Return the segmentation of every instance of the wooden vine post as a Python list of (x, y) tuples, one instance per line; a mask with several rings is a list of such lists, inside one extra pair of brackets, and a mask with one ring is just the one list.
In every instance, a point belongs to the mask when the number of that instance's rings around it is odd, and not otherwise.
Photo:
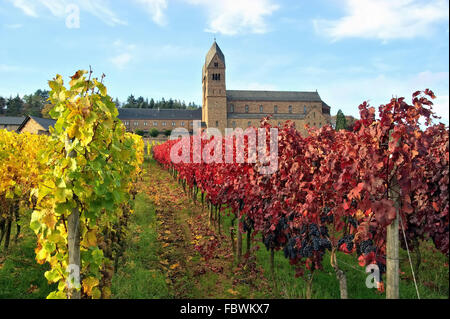
[[(73, 208), (71, 213), (68, 217), (67, 224), (68, 248), (69, 264), (69, 268), (71, 272), (77, 271), (77, 274), (71, 274), (70, 279), (75, 275), (75, 280), (80, 279), (81, 264), (80, 251), (80, 213), (78, 207)], [(68, 299), (81, 299), (81, 291), (77, 289), (73, 286), (74, 282), (71, 282), (68, 291), (67, 295)], [(69, 158), (76, 158), (76, 153), (73, 149), (68, 155)]]
[(392, 181), (391, 187), (389, 193), (390, 199), (394, 201), (395, 208), (396, 212), (396, 217), (391, 224), (387, 226), (386, 247), (386, 298), (389, 299), (399, 299), (399, 191), (399, 187), (395, 176)]
[[(239, 216), (238, 220), (237, 225), (237, 241), (236, 248), (237, 250), (236, 254), (237, 258), (237, 262), (240, 263), (242, 258), (242, 233), (240, 229), (240, 225), (242, 218), (243, 217)], [(240, 215), (240, 211), (238, 211), (238, 214)]]
[[(399, 299), (399, 219), (400, 197), (400, 188), (396, 176), (396, 167), (394, 167), (393, 172), (389, 186), (389, 191), (388, 196), (394, 203), (396, 214), (395, 218), (390, 225), (387, 226), (386, 243), (386, 299)], [(389, 136), (390, 142), (392, 138), (392, 129)]]
[[(80, 256), (80, 215), (77, 207), (72, 210), (72, 212), (68, 218), (68, 245), (69, 265), (72, 265), (71, 271), (80, 270), (81, 269)], [(72, 282), (67, 295), (69, 299), (81, 299), (81, 291), (77, 289), (73, 286), (74, 283)], [(79, 271), (75, 278), (79, 280)]]

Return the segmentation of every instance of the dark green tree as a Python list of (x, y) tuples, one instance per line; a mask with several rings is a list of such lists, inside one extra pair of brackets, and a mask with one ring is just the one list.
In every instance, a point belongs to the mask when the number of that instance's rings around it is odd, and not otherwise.
[(155, 138), (156, 137), (160, 134), (159, 133), (158, 129), (154, 128), (152, 128), (149, 132), (149, 134), (150, 136)]
[(336, 120), (336, 125), (335, 130), (337, 131), (343, 129), (347, 129), (347, 125), (345, 116), (341, 110), (339, 109), (337, 113)]
[(128, 108), (136, 108), (137, 106), (137, 102), (134, 96), (134, 95), (131, 94), (127, 99), (127, 102), (121, 107)]
[(0, 96), (0, 114), (3, 115), (6, 111), (6, 99), (4, 99), (4, 98)]
[(24, 103), (22, 99), (21, 99), (18, 94), (16, 97), (12, 98), (13, 97), (8, 98), (6, 105), (7, 107), (6, 114), (10, 116), (19, 116), (23, 114), (24, 107)]

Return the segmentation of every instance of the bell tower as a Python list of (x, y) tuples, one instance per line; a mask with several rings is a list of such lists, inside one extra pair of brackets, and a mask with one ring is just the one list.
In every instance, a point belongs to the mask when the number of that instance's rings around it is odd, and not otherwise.
[(225, 72), (225, 57), (215, 40), (206, 56), (202, 72), (202, 120), (208, 128), (214, 127), (219, 128), (223, 135), (227, 124), (227, 102), (226, 95)]

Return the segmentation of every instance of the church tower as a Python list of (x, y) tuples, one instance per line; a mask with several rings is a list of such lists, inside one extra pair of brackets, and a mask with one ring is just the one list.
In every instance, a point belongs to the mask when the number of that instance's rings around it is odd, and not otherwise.
[(215, 40), (206, 56), (202, 72), (202, 120), (208, 128), (214, 127), (219, 128), (223, 135), (227, 125), (227, 104), (225, 78), (225, 57)]

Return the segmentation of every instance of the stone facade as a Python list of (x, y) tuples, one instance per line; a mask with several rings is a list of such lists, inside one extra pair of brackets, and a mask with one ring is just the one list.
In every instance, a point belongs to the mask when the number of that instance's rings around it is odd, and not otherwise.
[(39, 123), (35, 118), (27, 118), (24, 122), (19, 128), (18, 130), (20, 133), (25, 132), (41, 135), (48, 135), (49, 133), (49, 128), (44, 125), (43, 127), (42, 123)]
[(201, 110), (199, 109), (194, 110), (178, 109), (150, 109), (128, 108), (118, 108), (119, 113), (118, 117), (123, 123), (128, 131), (135, 132), (139, 130), (147, 132), (155, 128), (161, 133), (167, 130), (172, 130), (178, 128), (183, 128), (191, 132), (193, 131), (193, 121), (196, 120), (201, 121)]
[(25, 132), (26, 132), (34, 134), (43, 134), (47, 135), (50, 134), (50, 126), (54, 126), (56, 122), (55, 120), (51, 119), (46, 119), (34, 116), (30, 116), (28, 115), (16, 131), (20, 133)]
[(148, 131), (155, 127), (158, 131), (171, 130), (177, 128), (185, 128), (191, 132), (193, 128), (193, 121), (188, 119), (184, 120), (157, 119), (128, 119), (122, 121), (128, 131), (133, 132), (138, 131), (136, 130)]
[(24, 121), (25, 117), (2, 116), (0, 116), (0, 129), (5, 129), (9, 131), (13, 131), (17, 130), (22, 123)]
[(223, 134), (225, 128), (240, 128), (244, 129), (250, 126), (259, 126), (260, 120), (267, 116), (271, 116), (270, 124), (281, 125), (288, 120), (292, 121), (300, 131), (306, 133), (305, 126), (320, 127), (330, 123), (330, 107), (322, 100), (317, 92), (264, 91), (239, 91), (226, 89), (226, 72), (225, 56), (215, 41), (206, 56), (202, 72), (202, 120), (206, 126), (219, 128)]

